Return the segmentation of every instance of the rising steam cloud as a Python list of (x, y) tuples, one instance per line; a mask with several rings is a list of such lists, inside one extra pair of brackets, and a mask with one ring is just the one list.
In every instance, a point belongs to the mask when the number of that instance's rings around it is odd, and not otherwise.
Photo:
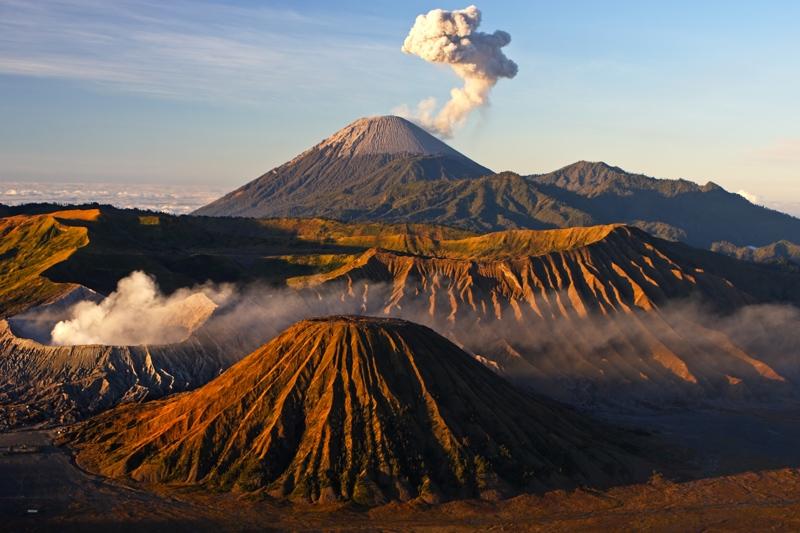
[(506, 32), (498, 30), (491, 34), (477, 31), (481, 21), (481, 11), (473, 5), (461, 10), (447, 11), (438, 8), (418, 17), (403, 44), (402, 51), (433, 63), (449, 64), (464, 83), (463, 87), (452, 89), (450, 100), (437, 112), (435, 98), (429, 98), (420, 102), (414, 112), (404, 105), (397, 112), (413, 120), (428, 130), (444, 138), (451, 137), (454, 129), (463, 124), (473, 110), (488, 104), (490, 91), (500, 78), (513, 78), (518, 72), (518, 66), (503, 53), (502, 48), (510, 43), (512, 37)]
[(51, 333), (53, 344), (64, 345), (96, 344), (113, 345), (135, 345), (153, 343), (162, 344), (182, 341), (207, 320), (217, 306), (229, 297), (229, 290), (224, 287), (205, 286), (192, 289), (182, 289), (167, 297), (161, 293), (153, 278), (142, 272), (136, 271), (119, 281), (117, 289), (101, 302), (83, 301), (73, 306), (69, 311), (70, 317), (57, 323)]
[[(140, 271), (120, 280), (117, 290), (99, 303), (84, 301), (70, 308), (68, 317), (57, 323), (51, 334), (53, 344), (92, 344), (121, 345), (177, 343), (193, 334), (199, 343), (210, 341), (241, 357), (271, 339), (295, 321), (313, 317), (346, 314), (398, 317), (424, 324), (446, 336), (494, 370), (537, 391), (565, 401), (592, 402), (606, 394), (653, 401), (685, 401), (726, 390), (720, 383), (743, 383), (735, 394), (778, 395), (786, 383), (800, 383), (800, 310), (790, 305), (752, 305), (724, 315), (693, 300), (671, 302), (651, 312), (551, 316), (517, 315), (521, 308), (501, 302), (489, 309), (453, 299), (451, 291), (408, 293), (398, 303), (396, 287), (392, 283), (344, 282), (301, 289), (254, 284), (235, 288), (225, 285), (208, 284), (180, 290), (170, 295), (161, 294), (153, 279)], [(568, 294), (551, 293), (555, 301), (568, 300)]]

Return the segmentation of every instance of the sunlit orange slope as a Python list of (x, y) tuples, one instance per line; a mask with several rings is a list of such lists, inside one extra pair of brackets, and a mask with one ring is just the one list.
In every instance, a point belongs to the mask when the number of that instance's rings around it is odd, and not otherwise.
[(89, 242), (86, 228), (66, 224), (62, 221), (76, 220), (87, 221), (96, 220), (100, 213), (96, 208), (85, 210), (64, 210), (42, 215), (22, 215), (0, 218), (0, 318), (28, 307), (46, 302), (74, 288), (73, 284), (59, 284), (55, 283), (40, 275), (48, 268), (66, 259)]
[[(123, 406), (87, 422), (74, 437), (82, 465), (106, 475), (159, 482), (200, 483), (227, 489), (266, 490), (274, 495), (315, 501), (345, 499), (370, 504), (392, 499), (492, 496), (520, 489), (537, 489), (580, 484), (606, 484), (634, 479), (644, 462), (633, 453), (632, 436), (590, 421), (562, 407), (525, 396), (431, 329), (396, 319), (335, 317), (300, 322), (205, 386), (193, 392), (146, 404)], [(626, 440), (626, 451), (617, 443)]]

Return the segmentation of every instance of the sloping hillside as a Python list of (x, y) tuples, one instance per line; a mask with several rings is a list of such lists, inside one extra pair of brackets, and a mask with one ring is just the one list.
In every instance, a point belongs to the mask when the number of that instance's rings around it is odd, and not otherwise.
[(509, 229), (542, 229), (622, 223), (637, 226), (665, 239), (677, 240), (707, 249), (715, 242), (726, 241), (738, 246), (762, 246), (782, 240), (790, 240), (800, 233), (800, 219), (753, 204), (711, 182), (702, 185), (686, 180), (657, 179), (599, 162), (580, 161), (547, 174), (523, 176), (510, 172), (494, 174), (402, 118), (389, 116), (358, 120), (293, 159), (195, 212), (199, 215), (256, 218), (280, 216), (324, 217), (346, 221), (435, 223), (481, 232)]
[(603, 163), (580, 162), (549, 174), (527, 177), (508, 172), (471, 180), (441, 181), (409, 184), (392, 188), (380, 196), (362, 197), (360, 209), (339, 210), (336, 206), (319, 205), (315, 212), (329, 217), (360, 221), (379, 220), (387, 222), (408, 221), (444, 224), (480, 232), (517, 228), (543, 229), (618, 223), (638, 226), (658, 236), (707, 249), (716, 241), (728, 241), (740, 246), (768, 244), (800, 234), (800, 219), (752, 204), (737, 194), (731, 193), (712, 183), (703, 186), (684, 180), (663, 180), (630, 173)]
[[(735, 328), (731, 317), (757, 303), (780, 301), (798, 302), (795, 274), (750, 264), (653, 238), (632, 227), (610, 226), (598, 228), (554, 231), (538, 242), (545, 246), (556, 235), (559, 249), (548, 249), (539, 255), (480, 258), (480, 247), (476, 247), (474, 259), (416, 256), (374, 249), (333, 272), (292, 280), (293, 285), (324, 294), (338, 293), (366, 313), (381, 313), (419, 320), (447, 334), (503, 374), (565, 400), (582, 403), (686, 403), (716, 398), (729, 400), (775, 398), (792, 393), (800, 379), (798, 351), (782, 351), (763, 342), (732, 341), (738, 331), (770, 331), (785, 338), (793, 334), (770, 322), (770, 311), (752, 312), (745, 328)], [(534, 241), (541, 232), (530, 232)]]
[(33, 206), (31, 214), (20, 214), (0, 219), (0, 230), (3, 236), (0, 246), (0, 318), (46, 302), (81, 284), (105, 295), (114, 290), (118, 281), (135, 270), (141, 270), (155, 277), (163, 290), (171, 292), (178, 288), (209, 281), (242, 283), (256, 281), (282, 285), (286, 278), (333, 268), (372, 247), (420, 253), (432, 253), (441, 241), (475, 235), (462, 230), (419, 224), (349, 224), (323, 219), (213, 219), (201, 217), (183, 217), (103, 206), (64, 211), (55, 206)]
[(327, 216), (319, 207), (323, 205), (335, 206), (340, 211), (361, 208), (363, 199), (382, 195), (386, 191), (403, 184), (474, 177), (492, 173), (407, 120), (394, 116), (383, 116), (359, 119), (291, 160), (195, 212), (196, 215), (265, 217), (284, 216)]
[(93, 221), (99, 216), (99, 210), (67, 210), (32, 216), (19, 215), (0, 219), (0, 318), (13, 314), (31, 306), (45, 303), (67, 292), (75, 286), (54, 283), (41, 275), (46, 270), (56, 264), (65, 260), (89, 242), (86, 228), (69, 224), (76, 221)]
[(731, 256), (741, 260), (762, 263), (785, 264), (793, 264), (800, 265), (800, 245), (794, 243), (787, 240), (783, 240), (764, 246), (759, 247), (749, 246), (737, 246), (729, 242), (717, 242), (713, 243), (711, 249), (716, 252)]
[(348, 500), (371, 505), (395, 499), (407, 500), (419, 497), (431, 502), (443, 498), (502, 495), (517, 491), (579, 485), (627, 482), (646, 472), (643, 461), (635, 455), (634, 437), (585, 419), (561, 407), (525, 396), (441, 336), (424, 327), (404, 321), (358, 317), (337, 317), (299, 322), (198, 391), (143, 405), (122, 407), (85, 424), (73, 436), (81, 465), (105, 475), (157, 482), (200, 483), (224, 489), (265, 490), (275, 496), (317, 501)]
[(751, 203), (740, 195), (729, 192), (711, 182), (702, 186), (687, 180), (656, 179), (639, 174), (634, 174), (601, 162), (593, 163), (582, 161), (548, 174), (529, 177), (538, 185), (544, 186), (544, 192), (556, 199), (589, 214), (593, 223), (626, 222), (660, 223), (666, 228), (676, 228), (686, 236), (679, 240), (707, 249), (716, 241), (728, 241), (741, 246), (752, 245), (761, 246), (800, 234), (800, 219)]

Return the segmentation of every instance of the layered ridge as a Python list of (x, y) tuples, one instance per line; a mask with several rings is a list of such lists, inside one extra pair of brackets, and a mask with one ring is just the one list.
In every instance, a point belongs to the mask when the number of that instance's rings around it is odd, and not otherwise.
[[(560, 231), (562, 250), (502, 259), (460, 259), (417, 256), (375, 249), (331, 273), (293, 280), (293, 284), (321, 294), (339, 290), (342, 299), (360, 305), (363, 312), (408, 317), (429, 324), (483, 357), (487, 365), (510, 377), (565, 400), (578, 403), (691, 402), (713, 399), (772, 399), (789, 393), (799, 377), (797, 353), (738, 338), (735, 329), (720, 318), (763, 300), (761, 277), (709, 261), (704, 254), (689, 262), (682, 247), (651, 238), (636, 228), (613, 226), (576, 232)], [(751, 313), (750, 328), (769, 327), (759, 313)], [(539, 241), (549, 250), (550, 237)]]

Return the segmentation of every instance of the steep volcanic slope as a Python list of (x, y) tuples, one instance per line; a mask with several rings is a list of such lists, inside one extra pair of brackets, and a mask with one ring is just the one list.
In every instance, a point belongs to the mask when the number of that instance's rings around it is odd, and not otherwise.
[(32, 216), (19, 215), (0, 219), (0, 318), (32, 306), (48, 302), (75, 288), (69, 284), (56, 284), (40, 275), (50, 267), (69, 258), (75, 251), (89, 243), (87, 228), (68, 225), (67, 222), (95, 220), (99, 215), (99, 210), (67, 210)]
[(285, 216), (325, 216), (348, 209), (364, 209), (363, 199), (381, 195), (387, 190), (398, 185), (443, 179), (472, 178), (491, 173), (488, 169), (477, 164), (407, 120), (393, 115), (359, 119), (300, 155), (227, 195), (196, 211), (197, 215), (247, 216), (252, 217)]
[[(717, 326), (716, 312), (729, 313), (748, 305), (777, 299), (771, 291), (796, 286), (797, 275), (739, 262), (721, 256), (656, 239), (633, 227), (608, 226), (548, 232), (538, 240), (534, 231), (530, 238), (548, 251), (539, 255), (513, 255), (502, 257), (489, 249), (488, 259), (481, 259), (481, 246), (474, 243), (473, 258), (421, 257), (373, 249), (348, 265), (329, 273), (295, 280), (293, 284), (326, 294), (339, 290), (343, 299), (360, 303), (363, 312), (394, 315), (424, 321), (485, 358), (486, 363), (509, 376), (571, 402), (681, 402), (717, 398), (760, 398), (786, 395), (800, 380), (800, 359), (797, 352), (781, 353), (763, 346), (746, 349), (731, 340), (730, 332)], [(797, 289), (789, 289), (788, 301), (799, 302)], [(755, 313), (749, 327), (756, 327), (759, 319)], [(483, 236), (464, 240), (479, 243)], [(703, 301), (707, 308), (690, 303)]]
[[(405, 321), (359, 317), (335, 317), (300, 322), (199, 390), (156, 402), (121, 407), (85, 423), (72, 437), (81, 465), (105, 475), (158, 482), (201, 483), (225, 489), (266, 490), (274, 495), (317, 501), (344, 499), (371, 505), (393, 499), (487, 496), (518, 490), (630, 481), (643, 463), (633, 455), (632, 436), (592, 422), (559, 406), (524, 395), (432, 330)], [(627, 438), (627, 451), (617, 443)]]
[[(584, 316), (590, 312), (605, 314), (635, 309), (650, 310), (671, 300), (697, 296), (722, 309), (731, 309), (751, 303), (782, 301), (800, 304), (800, 289), (793, 287), (798, 275), (782, 269), (740, 262), (726, 257), (655, 238), (636, 228), (622, 224), (546, 231), (514, 230), (455, 240), (442, 240), (430, 254), (412, 254), (373, 248), (348, 264), (330, 272), (289, 280), (293, 286), (313, 286), (340, 281), (351, 285), (361, 280), (388, 283), (395, 301), (423, 294), (432, 305), (444, 302), (447, 316), (469, 311), (479, 311), (487, 316), (499, 316), (499, 310), (486, 304), (490, 301), (514, 302), (506, 311), (517, 313), (515, 309), (525, 307), (537, 317), (569, 315)], [(467, 301), (464, 309), (456, 305)]]

